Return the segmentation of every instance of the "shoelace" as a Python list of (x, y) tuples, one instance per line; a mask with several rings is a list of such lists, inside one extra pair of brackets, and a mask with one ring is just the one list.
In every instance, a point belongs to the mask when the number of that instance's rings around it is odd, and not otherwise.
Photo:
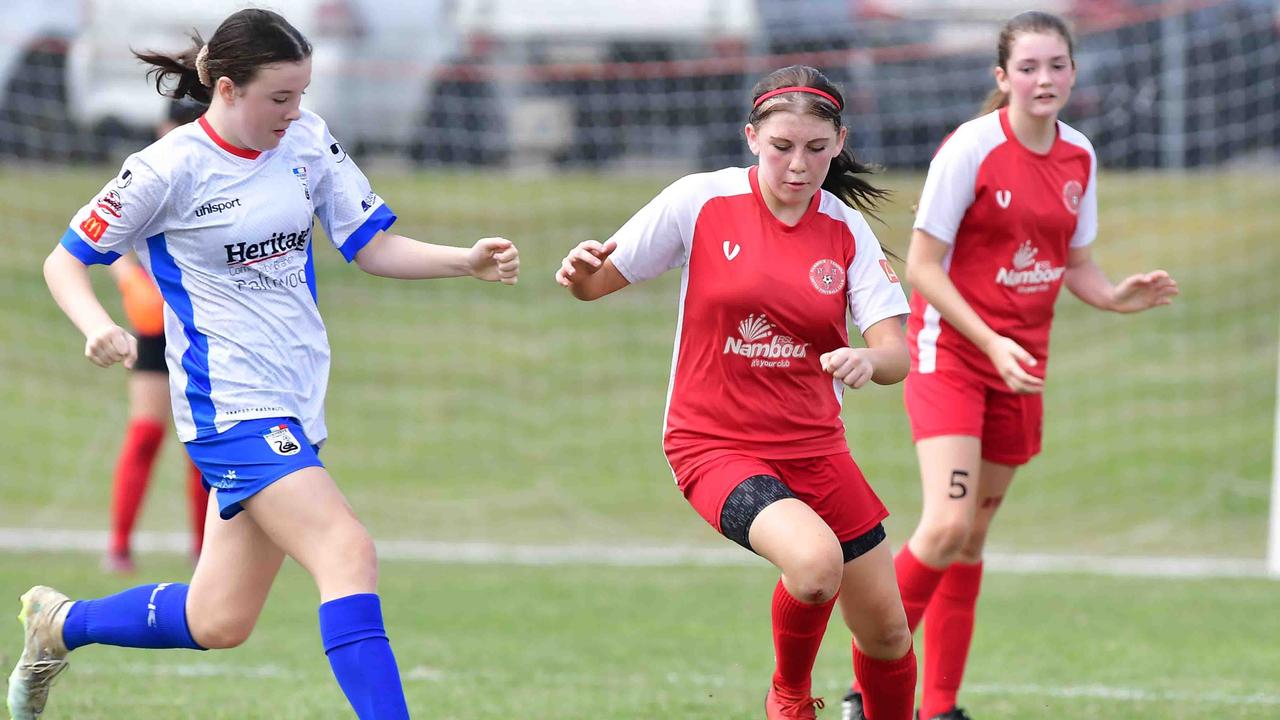
[(811, 709), (822, 709), (825, 707), (823, 698), (807, 697), (802, 697), (795, 700), (780, 700), (780, 707), (783, 711), (798, 718), (803, 717), (799, 714)]
[(64, 659), (40, 659), (23, 665), (23, 668), (29, 676), (43, 685), (47, 685), (62, 672), (67, 668), (68, 662)]

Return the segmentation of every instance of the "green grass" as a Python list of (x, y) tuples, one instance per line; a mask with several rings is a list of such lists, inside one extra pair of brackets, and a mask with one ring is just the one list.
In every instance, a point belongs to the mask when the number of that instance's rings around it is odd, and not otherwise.
[[(522, 282), (512, 289), (459, 280), (403, 284), (364, 276), (329, 252), (318, 252), (321, 300), (334, 347), (325, 460), (376, 537), (540, 543), (721, 543), (675, 492), (658, 441), (675, 317), (676, 273), (591, 305), (573, 301), (550, 280), (563, 251), (583, 238), (604, 238), (670, 178), (373, 174), (376, 188), (401, 215), (397, 230), (433, 242), (462, 244), (482, 235), (505, 235), (522, 246)], [(1184, 293), (1175, 306), (1138, 317), (1104, 316), (1064, 296), (1056, 323), (1047, 404), (1046, 453), (1022, 471), (991, 536), (993, 550), (1260, 557), (1264, 548), (1276, 376), (1280, 209), (1263, 174), (1106, 175), (1097, 256), (1112, 277), (1160, 266), (1177, 276)], [(772, 660), (766, 614), (773, 574), (768, 567), (664, 568), (462, 566), (388, 562), (380, 588), (413, 709), (431, 718), (757, 718)], [(1273, 582), (1239, 580), (1190, 581), (998, 574), (987, 577), (964, 702), (981, 718), (1264, 718), (1280, 714), (1280, 630)], [(80, 357), (82, 341), (48, 298), (38, 267), (73, 212), (114, 170), (64, 170), (0, 167), (0, 418), (0, 527), (105, 528), (110, 472), (124, 417), (124, 372), (97, 370)], [(287, 567), (255, 635), (243, 649), (206, 654), (85, 648), (55, 692), (48, 717), (349, 718), (318, 646), (314, 588), (296, 567)], [(853, 452), (893, 513), (889, 537), (900, 544), (916, 519), (920, 490), (898, 387), (848, 393), (845, 417)], [(0, 596), (14, 597), (33, 582), (51, 583), (84, 598), (120, 589), (83, 555), (0, 554)], [(184, 527), (176, 444), (166, 451), (141, 528), (174, 531)], [(817, 687), (835, 705), (848, 675), (847, 633), (835, 623), (818, 662)], [(899, 198), (876, 232), (901, 254), (920, 178), (888, 177)], [(185, 566), (143, 556), (146, 578), (183, 579)], [(0, 655), (18, 652), (17, 627), (0, 633)], [(96, 272), (102, 296), (113, 310), (117, 302), (105, 273)]]
[[(515, 717), (531, 720), (758, 719), (772, 666), (768, 600), (774, 577), (768, 566), (728, 568), (486, 567), (391, 562), (383, 565), (381, 587), (388, 625), (414, 716), (458, 720), (484, 720)], [(1264, 581), (1173, 581), (1061, 576), (988, 576), (962, 702), (983, 719), (1050, 717), (1113, 719), (1266, 718), (1280, 712), (1275, 585)], [(316, 593), (303, 573), (290, 563), (280, 578), (253, 638), (239, 649), (201, 653), (177, 650), (152, 652), (93, 646), (78, 650), (51, 696), (48, 720), (135, 717), (319, 719), (351, 717), (329, 671), (316, 634)], [(0, 586), (17, 587), (40, 580), (88, 595), (113, 591), (119, 583), (94, 574), (91, 557), (60, 555), (0, 555)], [(849, 634), (837, 620), (830, 626), (815, 672), (815, 691), (831, 701), (821, 718), (834, 718), (850, 671)], [(145, 568), (157, 577), (182, 576), (185, 567), (144, 558)], [(0, 652), (19, 652), (18, 627), (0, 625)]]

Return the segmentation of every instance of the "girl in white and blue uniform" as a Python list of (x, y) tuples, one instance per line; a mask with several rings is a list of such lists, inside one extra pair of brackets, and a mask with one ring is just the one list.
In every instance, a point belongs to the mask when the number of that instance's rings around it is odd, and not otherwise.
[(327, 435), (323, 407), (330, 365), (329, 346), (318, 306), (313, 244), (315, 217), (342, 257), (374, 275), (411, 279), (467, 275), (514, 285), (518, 271), (518, 251), (504, 238), (484, 238), (468, 249), (430, 245), (388, 232), (396, 218), (319, 117), (298, 107), (311, 75), (311, 45), (286, 19), (267, 10), (243, 10), (228, 17), (209, 40), (176, 57), (139, 53), (153, 66), (158, 89), (210, 103), (208, 114), (127, 159), (119, 175), (77, 213), (43, 268), (53, 296), (86, 338), (86, 356), (100, 367), (136, 359), (136, 340), (112, 321), (92, 292), (86, 267), (134, 250), (155, 278), (165, 299), (166, 358), (177, 432), (213, 492), (208, 533), (191, 584), (147, 584), (104, 599), (76, 601), (41, 585), (23, 595), (24, 653), (10, 679), (8, 703), (15, 720), (39, 717), (50, 685), (71, 650), (90, 643), (149, 648), (229, 648), (247, 640), (285, 555), (295, 558), (313, 576), (321, 593), (320, 631), (334, 674), (360, 719), (408, 717), (399, 675), (381, 618), (374, 544), (316, 455)]

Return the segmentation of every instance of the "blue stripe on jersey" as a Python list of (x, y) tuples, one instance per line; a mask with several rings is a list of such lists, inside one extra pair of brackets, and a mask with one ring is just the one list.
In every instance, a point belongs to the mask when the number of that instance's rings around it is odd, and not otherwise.
[(312, 241), (307, 242), (306, 249), (307, 259), (305, 265), (305, 280), (309, 289), (314, 302), (318, 305), (318, 293), (316, 283), (316, 271), (313, 252), (314, 240), (314, 234), (312, 234)]
[(356, 254), (380, 231), (388, 229), (396, 221), (398, 217), (383, 203), (372, 213), (366, 221), (349, 236), (339, 249), (346, 261), (351, 263), (355, 258)]
[(181, 364), (187, 375), (186, 397), (190, 406), (197, 439), (203, 439), (217, 434), (215, 423), (215, 411), (211, 398), (211, 386), (209, 374), (209, 356), (208, 337), (195, 326), (193, 307), (190, 296), (182, 283), (182, 274), (173, 257), (168, 251), (164, 233), (147, 238), (153, 276), (167, 305), (172, 309), (182, 324), (188, 347), (181, 359)]
[(111, 264), (120, 257), (120, 254), (112, 251), (100, 252), (87, 243), (73, 229), (68, 228), (61, 239), (60, 244), (85, 265), (102, 264)]

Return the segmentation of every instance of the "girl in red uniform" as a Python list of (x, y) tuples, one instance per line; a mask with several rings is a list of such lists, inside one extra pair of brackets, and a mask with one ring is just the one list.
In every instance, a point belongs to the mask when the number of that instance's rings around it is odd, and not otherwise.
[[(969, 716), (955, 704), (973, 631), (975, 605), (982, 572), (982, 552), (989, 526), (1017, 469), (1040, 451), (1043, 390), (1054, 301), (1063, 284), (1083, 301), (1102, 310), (1129, 313), (1171, 303), (1177, 284), (1163, 270), (1134, 275), (1113, 286), (1092, 259), (1090, 248), (1097, 229), (1096, 157), (1085, 136), (1057, 119), (1076, 81), (1071, 36), (1062, 20), (1050, 14), (1029, 11), (1012, 18), (999, 34), (996, 85), (983, 115), (959, 127), (944, 143), (931, 163), (917, 214), (906, 267), (914, 298), (907, 332), (912, 362), (904, 391), (921, 470), (924, 507), (919, 525), (894, 562), (911, 630), (924, 618), (926, 650), (920, 718), (927, 720), (962, 720)], [(865, 682), (846, 698), (850, 717), (857, 718)]]
[[(907, 720), (912, 707), (917, 667), (881, 522), (888, 514), (850, 456), (839, 414), (843, 387), (899, 383), (909, 365), (902, 318), (909, 310), (897, 279), (859, 209), (871, 207), (884, 193), (857, 176), (867, 171), (845, 147), (841, 92), (814, 68), (795, 66), (776, 71), (757, 84), (745, 135), (759, 165), (686, 176), (665, 189), (606, 242), (581, 242), (563, 261), (556, 280), (580, 299), (592, 300), (681, 266), (681, 297), (664, 430), (664, 449), (679, 487), (696, 511), (723, 535), (773, 562), (782, 572), (771, 603), (776, 667), (765, 705), (769, 720), (816, 717), (809, 675), (836, 599), (854, 638), (852, 664), (865, 686), (867, 714), (875, 720)], [(857, 325), (867, 347), (850, 348), (846, 317)]]

